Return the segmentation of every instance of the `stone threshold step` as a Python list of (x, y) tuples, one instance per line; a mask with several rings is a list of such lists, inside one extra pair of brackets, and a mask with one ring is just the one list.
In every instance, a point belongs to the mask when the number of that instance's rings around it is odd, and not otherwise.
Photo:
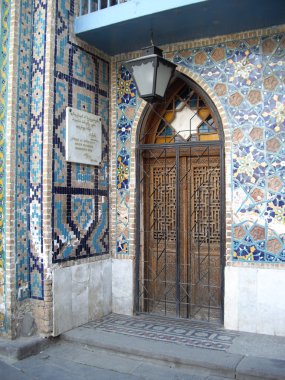
[(0, 355), (12, 359), (17, 360), (21, 360), (33, 355), (35, 355), (46, 349), (54, 341), (53, 337), (52, 339), (37, 337), (23, 337), (13, 340), (6, 339), (4, 338), (0, 338)]
[(178, 367), (187, 367), (192, 370), (202, 371), (207, 371), (213, 375), (223, 376), (229, 378), (241, 380), (261, 380), (265, 379), (280, 380), (285, 380), (285, 361), (235, 354), (222, 351), (192, 347), (149, 339), (136, 337), (117, 333), (112, 333), (84, 327), (80, 327), (60, 335), (62, 340), (98, 348), (112, 351), (124, 355), (138, 357), (153, 361), (174, 365)]

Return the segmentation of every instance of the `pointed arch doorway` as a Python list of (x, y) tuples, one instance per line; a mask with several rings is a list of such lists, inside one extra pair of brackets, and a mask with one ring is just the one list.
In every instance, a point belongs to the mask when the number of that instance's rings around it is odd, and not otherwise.
[(175, 79), (169, 87), (165, 102), (148, 106), (142, 117), (137, 137), (137, 202), (136, 206), (137, 220), (136, 239), (137, 243), (136, 264), (136, 312), (145, 313), (198, 320), (223, 322), (223, 312), (224, 219), (224, 141), (221, 123), (218, 113), (211, 99), (193, 81), (178, 72)]

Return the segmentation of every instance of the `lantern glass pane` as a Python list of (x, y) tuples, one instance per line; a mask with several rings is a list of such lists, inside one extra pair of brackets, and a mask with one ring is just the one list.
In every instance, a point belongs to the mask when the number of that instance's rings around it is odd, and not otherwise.
[(153, 89), (154, 67), (153, 63), (154, 62), (150, 61), (149, 62), (138, 65), (133, 66), (133, 76), (135, 80), (139, 92), (141, 96), (152, 94)]
[(156, 94), (162, 97), (163, 97), (167, 88), (167, 86), (171, 77), (172, 72), (173, 68), (161, 62), (159, 62), (159, 65), (157, 71), (156, 90)]

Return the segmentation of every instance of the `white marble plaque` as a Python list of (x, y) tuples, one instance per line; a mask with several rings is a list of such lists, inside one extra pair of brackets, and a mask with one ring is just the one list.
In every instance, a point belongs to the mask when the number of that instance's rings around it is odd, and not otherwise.
[(66, 107), (66, 161), (91, 165), (99, 165), (102, 159), (102, 127), (101, 118), (96, 115), (69, 107)]

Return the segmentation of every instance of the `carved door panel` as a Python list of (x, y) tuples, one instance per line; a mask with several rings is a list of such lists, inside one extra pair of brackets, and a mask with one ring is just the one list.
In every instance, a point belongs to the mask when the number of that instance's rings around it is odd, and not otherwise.
[(221, 302), (221, 281), (220, 236), (220, 174), (219, 157), (203, 158), (199, 158), (199, 162), (195, 159), (189, 158), (187, 164), (190, 169), (191, 177), (187, 190), (188, 194), (187, 198), (188, 222), (190, 229), (188, 236), (189, 240), (187, 250), (190, 253), (188, 257), (189, 269), (189, 280), (191, 291), (191, 296), (189, 302), (189, 316), (194, 319), (211, 320), (219, 320), (220, 316)]
[(144, 311), (172, 316), (208, 320), (220, 319), (220, 312), (221, 298), (219, 229), (220, 211), (220, 178), (219, 157), (204, 157), (194, 158), (187, 156), (173, 157), (169, 154), (165, 158), (158, 157), (151, 159), (146, 159), (144, 163), (144, 258), (143, 262), (144, 272)]
[(175, 313), (176, 305), (176, 167), (174, 158), (149, 160), (147, 164), (149, 167), (149, 183), (146, 190), (146, 204), (148, 203), (146, 214), (146, 224), (148, 232), (147, 247), (147, 259), (148, 265), (146, 268), (147, 273), (146, 276), (149, 281), (149, 293), (150, 303), (147, 307), (151, 307), (152, 311), (158, 313), (166, 311)]

